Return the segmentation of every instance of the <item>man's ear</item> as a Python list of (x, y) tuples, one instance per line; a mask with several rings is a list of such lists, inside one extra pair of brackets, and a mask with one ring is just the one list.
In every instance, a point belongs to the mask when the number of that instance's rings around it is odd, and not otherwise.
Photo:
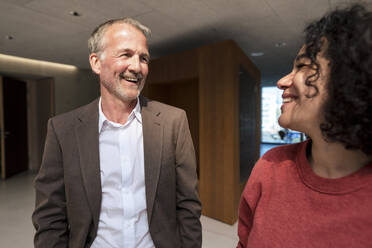
[(94, 73), (98, 74), (99, 76), (101, 69), (101, 67), (99, 57), (96, 53), (91, 53), (89, 57), (89, 61), (92, 69)]

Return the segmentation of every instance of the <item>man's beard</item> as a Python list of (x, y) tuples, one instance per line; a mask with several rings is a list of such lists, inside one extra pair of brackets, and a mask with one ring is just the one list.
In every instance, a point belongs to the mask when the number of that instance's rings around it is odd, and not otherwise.
[[(141, 79), (136, 85), (125, 86), (121, 83), (122, 77), (118, 79), (114, 81), (116, 82), (112, 83), (102, 80), (102, 83), (109, 93), (113, 95), (120, 100), (124, 102), (130, 102), (134, 100), (136, 100), (143, 88), (144, 84)], [(128, 94), (128, 92), (133, 90), (137, 90), (137, 93), (134, 97), (132, 94)]]

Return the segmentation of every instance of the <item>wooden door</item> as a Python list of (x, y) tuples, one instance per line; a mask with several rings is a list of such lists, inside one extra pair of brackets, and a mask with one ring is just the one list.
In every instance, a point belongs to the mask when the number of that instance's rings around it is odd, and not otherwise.
[(4, 179), (21, 172), (28, 170), (28, 157), (27, 134), (27, 112), (26, 89), (26, 84), (25, 82), (8, 77), (0, 77), (0, 124), (1, 132), (0, 130), (1, 140), (1, 178)]

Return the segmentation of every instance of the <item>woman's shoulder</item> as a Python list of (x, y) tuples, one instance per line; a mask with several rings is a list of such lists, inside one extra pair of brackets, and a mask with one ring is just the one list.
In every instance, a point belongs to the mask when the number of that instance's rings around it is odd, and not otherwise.
[(283, 145), (273, 148), (268, 151), (262, 156), (260, 160), (264, 160), (268, 162), (278, 163), (278, 162), (290, 160), (295, 160), (301, 151), (303, 151), (303, 147), (309, 142), (305, 141), (303, 142), (293, 144)]
[(296, 164), (297, 158), (302, 156), (302, 154), (306, 149), (303, 148), (307, 146), (308, 141), (298, 143), (279, 146), (271, 149), (264, 154), (257, 162), (254, 168), (257, 172), (255, 173), (262, 174), (273, 173), (273, 171), (281, 170), (284, 168), (294, 167)]
[(280, 146), (273, 148), (265, 153), (257, 162), (254, 167), (248, 181), (252, 185), (257, 184), (272, 184), (276, 180), (282, 180), (282, 176), (286, 177), (291, 174), (297, 173), (297, 165), (298, 157), (307, 149), (303, 149), (309, 141), (299, 143)]

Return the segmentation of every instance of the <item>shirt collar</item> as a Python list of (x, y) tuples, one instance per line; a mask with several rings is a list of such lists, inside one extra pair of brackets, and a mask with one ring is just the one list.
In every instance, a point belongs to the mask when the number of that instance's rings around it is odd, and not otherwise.
[(101, 101), (101, 97), (100, 97), (98, 106), (99, 110), (99, 119), (98, 132), (100, 133), (102, 129), (103, 125), (104, 122), (108, 120), (107, 119), (103, 113), (102, 110)]
[[(137, 121), (142, 124), (142, 119), (140, 102), (138, 96), (137, 98), (137, 102), (135, 107), (130, 114), (128, 118), (128, 122), (129, 121), (133, 118), (133, 114)], [(101, 103), (101, 96), (99, 99), (98, 109), (99, 107), (99, 121), (98, 130), (99, 134), (101, 132), (105, 122), (110, 122), (103, 113)]]
[(134, 114), (136, 118), (139, 122), (140, 123), (142, 123), (142, 119), (141, 110), (140, 101), (139, 97), (137, 97), (137, 101), (136, 105), (131, 114), (134, 113)]

